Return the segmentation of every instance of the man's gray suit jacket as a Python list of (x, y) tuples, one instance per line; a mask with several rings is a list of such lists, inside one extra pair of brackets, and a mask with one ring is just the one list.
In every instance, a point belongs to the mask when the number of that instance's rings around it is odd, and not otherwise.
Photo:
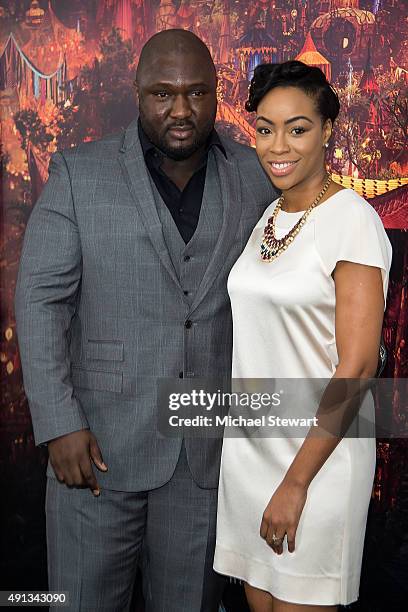
[[(37, 445), (86, 427), (95, 434), (109, 469), (106, 474), (98, 473), (98, 481), (103, 488), (126, 491), (152, 490), (170, 480), (180, 452), (181, 438), (163, 437), (157, 433), (157, 391), (159, 378), (198, 377), (229, 377), (231, 369), (232, 325), (227, 279), (230, 269), (242, 251), (256, 222), (277, 194), (259, 164), (254, 149), (221, 137), (227, 153), (227, 159), (218, 147), (210, 148), (203, 204), (210, 172), (216, 172), (220, 210), (218, 233), (212, 233), (210, 216), (202, 208), (198, 227), (190, 242), (172, 260), (156, 201), (158, 197), (146, 167), (135, 120), (123, 132), (51, 155), (49, 178), (33, 210), (27, 226), (16, 291), (15, 308), (25, 390), (30, 407)], [(218, 482), (221, 440), (189, 438), (185, 442), (192, 477), (201, 488), (214, 488)], [(191, 279), (192, 294), (186, 295), (180, 276)], [(171, 232), (179, 232), (173, 222)], [(49, 465), (47, 474), (55, 475)], [(206, 250), (213, 240), (210, 254)]]

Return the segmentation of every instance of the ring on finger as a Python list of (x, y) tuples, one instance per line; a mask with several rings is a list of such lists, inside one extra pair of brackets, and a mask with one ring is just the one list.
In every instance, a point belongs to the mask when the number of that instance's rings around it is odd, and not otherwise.
[(276, 534), (273, 534), (272, 537), (272, 541), (273, 545), (278, 545), (282, 544), (284, 538), (278, 538)]

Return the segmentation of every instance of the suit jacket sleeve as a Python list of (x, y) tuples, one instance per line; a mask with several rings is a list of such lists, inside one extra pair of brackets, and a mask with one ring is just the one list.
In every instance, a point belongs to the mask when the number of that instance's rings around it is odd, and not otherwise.
[(41, 444), (59, 436), (88, 427), (86, 418), (73, 391), (70, 372), (69, 339), (69, 330), (80, 288), (82, 264), (80, 239), (75, 214), (68, 166), (62, 153), (56, 153), (51, 156), (48, 180), (31, 214), (26, 230), (17, 283), (15, 299), (15, 312), (25, 391), (30, 407), (36, 444)]

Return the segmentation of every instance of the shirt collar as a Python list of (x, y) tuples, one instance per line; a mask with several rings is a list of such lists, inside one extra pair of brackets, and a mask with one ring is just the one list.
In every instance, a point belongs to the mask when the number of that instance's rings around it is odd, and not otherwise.
[[(145, 158), (148, 153), (152, 151), (158, 153), (161, 158), (163, 154), (155, 146), (150, 140), (143, 129), (141, 123), (140, 118), (138, 118), (138, 132), (143, 154)], [(206, 144), (205, 153), (207, 153), (213, 146), (217, 146), (222, 152), (227, 159), (226, 150), (218, 134), (215, 129), (213, 129), (208, 139)]]

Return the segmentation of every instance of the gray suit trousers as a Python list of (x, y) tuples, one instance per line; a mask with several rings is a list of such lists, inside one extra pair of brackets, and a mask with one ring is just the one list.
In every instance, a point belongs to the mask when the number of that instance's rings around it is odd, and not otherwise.
[(103, 489), (99, 498), (94, 497), (89, 489), (70, 488), (53, 478), (48, 478), (46, 504), (49, 589), (55, 591), (67, 591), (70, 604), (64, 609), (70, 612), (93, 612), (97, 611), (120, 612), (129, 610), (135, 574), (143, 552), (144, 590), (147, 612), (217, 612), (226, 580), (212, 570), (215, 541), (217, 490), (200, 488), (193, 480), (187, 462), (184, 442), (173, 477), (164, 486), (145, 492), (125, 492)]

